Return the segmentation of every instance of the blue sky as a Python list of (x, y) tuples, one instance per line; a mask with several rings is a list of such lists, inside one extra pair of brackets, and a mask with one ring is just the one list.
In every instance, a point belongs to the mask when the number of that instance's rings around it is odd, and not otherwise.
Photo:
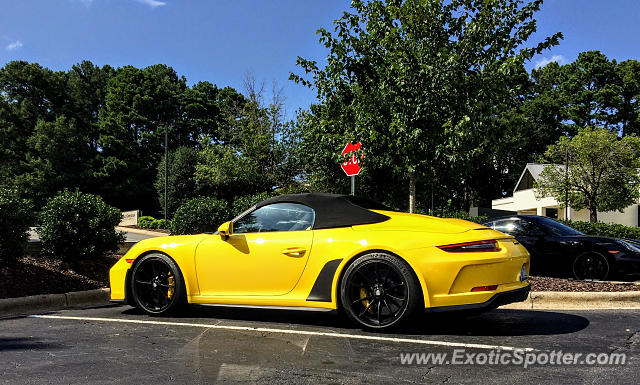
[[(86, 59), (100, 65), (109, 64), (116, 67), (130, 64), (140, 67), (158, 63), (169, 64), (191, 84), (204, 79), (220, 86), (232, 86), (242, 91), (242, 80), (249, 70), (268, 84), (275, 81), (284, 88), (289, 116), (299, 107), (305, 108), (315, 100), (315, 92), (288, 81), (289, 72), (296, 71), (295, 61), (297, 56), (321, 61), (327, 51), (318, 43), (315, 31), (320, 27), (327, 27), (349, 7), (349, 1), (335, 0), (41, 0), (0, 0), (0, 67), (12, 60), (25, 60), (39, 63), (54, 70), (67, 70), (74, 64)], [(640, 2), (633, 0), (547, 0), (538, 16), (538, 39), (561, 30), (566, 38), (561, 44), (533, 61), (531, 67), (553, 60), (563, 63), (573, 61), (581, 51), (596, 49), (617, 60), (638, 59), (640, 51)]]

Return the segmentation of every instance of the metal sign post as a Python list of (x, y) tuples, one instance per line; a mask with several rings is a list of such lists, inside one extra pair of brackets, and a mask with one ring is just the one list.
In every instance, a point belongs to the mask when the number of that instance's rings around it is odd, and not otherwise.
[(361, 170), (360, 162), (364, 157), (361, 148), (361, 143), (359, 142), (355, 144), (349, 143), (343, 149), (341, 154), (343, 157), (343, 162), (341, 163), (341, 167), (347, 176), (350, 176), (351, 180), (351, 195), (355, 195), (355, 176), (358, 175)]

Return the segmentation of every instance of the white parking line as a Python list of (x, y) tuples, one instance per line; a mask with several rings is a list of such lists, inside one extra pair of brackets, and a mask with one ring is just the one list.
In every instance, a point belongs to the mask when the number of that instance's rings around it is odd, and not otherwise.
[(351, 334), (311, 331), (285, 329), (258, 327), (192, 323), (160, 321), (128, 319), (110, 318), (66, 316), (52, 315), (30, 315), (29, 318), (56, 319), (87, 321), (125, 323), (176, 326), (194, 327), (225, 330), (276, 333), (326, 337), (389, 342), (453, 347), (494, 350), (511, 351), (534, 351), (537, 349), (529, 348), (520, 348), (507, 346), (453, 342), (405, 338), (388, 337), (369, 335)]

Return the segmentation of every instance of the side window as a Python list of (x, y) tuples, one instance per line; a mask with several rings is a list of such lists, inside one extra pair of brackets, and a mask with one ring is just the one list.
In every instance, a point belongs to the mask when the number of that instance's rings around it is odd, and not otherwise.
[(521, 221), (517, 219), (506, 219), (504, 220), (499, 220), (494, 222), (492, 228), (503, 233), (515, 236), (518, 235), (523, 235), (525, 231), (524, 230), (521, 224)]
[(308, 229), (312, 227), (314, 222), (315, 216), (314, 210), (304, 205), (293, 203), (276, 203), (261, 207), (245, 215), (234, 223), (234, 233), (247, 233), (264, 232), (287, 231), (299, 231)]
[(525, 220), (515, 219), (506, 219), (504, 220), (499, 220), (494, 222), (492, 228), (503, 233), (515, 236), (525, 236), (523, 235), (534, 236), (543, 235), (543, 232), (534, 224), (530, 222)]

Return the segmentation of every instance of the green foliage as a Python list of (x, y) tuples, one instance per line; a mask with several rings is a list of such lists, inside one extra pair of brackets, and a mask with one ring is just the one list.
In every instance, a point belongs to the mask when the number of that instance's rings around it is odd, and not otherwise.
[(246, 195), (267, 190), (271, 188), (269, 179), (261, 172), (259, 164), (255, 159), (237, 152), (232, 147), (219, 144), (206, 144), (200, 154), (200, 160), (196, 168), (195, 179), (199, 184), (206, 185), (207, 190), (214, 196), (221, 199), (230, 200), (236, 195)]
[(208, 197), (197, 197), (187, 201), (179, 207), (169, 225), (169, 229), (172, 234), (192, 234), (208, 232), (215, 232), (222, 223), (231, 219), (231, 214), (228, 205), (225, 201)]
[(118, 225), (122, 216), (119, 210), (106, 204), (100, 197), (75, 191), (65, 190), (48, 201), (41, 211), (37, 230), (42, 243), (42, 251), (44, 255), (72, 261), (101, 257), (108, 252), (114, 252), (125, 239), (124, 234), (116, 231), (114, 227)]
[(633, 136), (620, 137), (606, 129), (588, 127), (580, 130), (574, 138), (563, 137), (555, 144), (550, 146), (545, 154), (549, 163), (564, 164), (568, 156), (569, 167), (567, 172), (564, 166), (549, 165), (545, 167), (536, 184), (536, 195), (541, 196), (553, 196), (563, 207), (567, 193), (569, 206), (575, 209), (588, 208), (590, 212), (590, 222), (597, 222), (597, 211), (605, 211), (622, 210), (635, 202), (640, 195), (640, 176), (638, 172), (640, 165), (640, 138)]
[(165, 229), (165, 220), (163, 219), (156, 219), (150, 216), (142, 216), (138, 218), (138, 227), (145, 229)]
[(150, 229), (154, 228), (154, 223), (156, 219), (150, 216), (142, 216), (138, 218), (138, 227), (143, 228)]
[(28, 200), (21, 198), (15, 190), (0, 188), (0, 262), (4, 262), (13, 261), (24, 254), (25, 249), (28, 239), (28, 230), (33, 218), (33, 204)]
[(481, 223), (487, 221), (488, 217), (484, 215), (480, 216), (471, 216), (468, 212), (464, 211), (445, 211), (441, 212), (437, 211), (432, 215), (443, 218), (456, 218), (465, 220), (477, 223)]
[(153, 228), (156, 229), (163, 229), (167, 228), (165, 219), (156, 219), (153, 223)]
[(571, 220), (558, 220), (558, 221), (579, 231), (587, 235), (611, 237), (614, 238), (640, 239), (640, 227), (635, 227), (618, 224), (610, 224), (599, 222), (569, 221)]
[[(195, 182), (195, 174), (198, 161), (198, 151), (192, 148), (181, 147), (169, 154), (169, 166), (167, 186), (168, 198), (167, 196), (168, 212), (170, 218), (181, 204), (182, 205), (185, 201), (198, 195), (202, 187)], [(164, 176), (164, 171), (165, 167), (164, 160), (162, 158), (158, 164), (155, 185), (158, 199), (164, 213), (164, 191), (165, 187)]]
[[(495, 118), (513, 103), (519, 91), (523, 63), (544, 50), (557, 44), (562, 35), (558, 33), (537, 44), (528, 40), (537, 27), (533, 17), (542, 3), (538, 0), (530, 2), (511, 1), (489, 2), (479, 0), (386, 2), (381, 0), (361, 1), (351, 2), (353, 11), (334, 21), (334, 33), (319, 29), (320, 41), (328, 50), (325, 68), (319, 68), (317, 62), (299, 58), (298, 63), (308, 76), (290, 75), (294, 81), (316, 87), (321, 104), (304, 124), (303, 157), (313, 178), (329, 186), (339, 172), (337, 153), (349, 140), (362, 142), (366, 153), (366, 170), (359, 179), (363, 190), (376, 199), (387, 201), (397, 195), (397, 189), (380, 189), (379, 180), (394, 181), (394, 187), (403, 181), (413, 184), (429, 182), (437, 186), (452, 185), (451, 193), (462, 205), (472, 199), (471, 181), (478, 187), (487, 184), (486, 178), (473, 178), (477, 173), (474, 165), (488, 163), (494, 154)], [(343, 186), (349, 182), (343, 178)]]

